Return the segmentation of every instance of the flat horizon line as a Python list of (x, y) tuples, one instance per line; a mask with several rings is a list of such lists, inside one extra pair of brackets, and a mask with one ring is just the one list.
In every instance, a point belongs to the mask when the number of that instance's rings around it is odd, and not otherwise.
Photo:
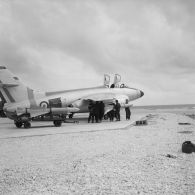
[(177, 106), (181, 106), (179, 107), (184, 106), (191, 106), (189, 107), (195, 106), (195, 102), (194, 104), (161, 104), (147, 105), (139, 105), (133, 106), (134, 108), (137, 107), (159, 107), (159, 106), (163, 107), (164, 105), (164, 107), (175, 106), (176, 107)]

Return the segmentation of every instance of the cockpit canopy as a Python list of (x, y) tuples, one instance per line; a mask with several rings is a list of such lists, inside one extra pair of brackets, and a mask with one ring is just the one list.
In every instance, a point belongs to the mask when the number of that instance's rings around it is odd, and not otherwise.
[(123, 84), (120, 85), (120, 88), (130, 88), (128, 86), (123, 83)]
[(123, 83), (121, 84), (117, 83), (119, 84), (111, 84), (110, 88), (130, 88), (128, 86)]
[(130, 88), (128, 86), (123, 83), (121, 83), (121, 76), (119, 74), (115, 74), (113, 83), (110, 85), (110, 80), (110, 76), (106, 74), (104, 74), (104, 86), (109, 87), (110, 86), (110, 88)]

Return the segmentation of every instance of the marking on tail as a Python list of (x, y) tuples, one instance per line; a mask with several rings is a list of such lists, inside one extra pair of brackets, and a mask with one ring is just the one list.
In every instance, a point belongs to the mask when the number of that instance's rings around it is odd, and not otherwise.
[(11, 95), (7, 88), (2, 88), (2, 89), (5, 93), (11, 103), (14, 103), (15, 101), (13, 97)]
[[(3, 101), (7, 103), (9, 102), (7, 101), (6, 100), (7, 98), (9, 101), (13, 103), (14, 102), (15, 102), (14, 98), (12, 96), (9, 91), (8, 91), (6, 87), (1, 87), (1, 89), (5, 94), (5, 95), (0, 91), (0, 96)], [(0, 84), (4, 84), (3, 83), (0, 79)], [(4, 96), (6, 95), (7, 97), (8, 98), (4, 97)]]
[(1, 91), (0, 92), (0, 96), (1, 100), (5, 103), (7, 103), (7, 102), (3, 95)]

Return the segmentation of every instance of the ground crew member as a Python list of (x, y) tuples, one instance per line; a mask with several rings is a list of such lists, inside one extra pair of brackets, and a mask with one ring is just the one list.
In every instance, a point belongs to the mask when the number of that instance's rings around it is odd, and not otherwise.
[(126, 120), (130, 120), (131, 113), (129, 104), (127, 103), (129, 103), (128, 99), (126, 99), (125, 108), (126, 116)]
[(118, 101), (117, 99), (116, 101), (115, 108), (116, 116), (116, 120), (119, 121), (120, 121), (120, 110), (121, 106), (119, 102)]
[(108, 117), (110, 120), (111, 123), (114, 119), (115, 111), (114, 112), (115, 106), (114, 102), (113, 105), (113, 109), (111, 110), (107, 113)]
[(94, 111), (94, 105), (92, 101), (90, 101), (88, 108), (89, 111), (88, 124), (91, 120), (92, 122), (93, 124), (94, 122), (94, 116), (95, 118)]
[(99, 104), (99, 111), (100, 111), (99, 115), (99, 119), (101, 122), (104, 116), (104, 111), (105, 105), (102, 100)]
[(95, 120), (97, 124), (99, 121), (100, 108), (99, 103), (97, 100), (94, 106), (94, 110)]

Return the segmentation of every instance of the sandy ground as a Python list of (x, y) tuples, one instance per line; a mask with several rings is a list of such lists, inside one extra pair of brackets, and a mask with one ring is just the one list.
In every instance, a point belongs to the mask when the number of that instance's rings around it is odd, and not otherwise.
[[(42, 129), (38, 123), (33, 129), (16, 129), (8, 119), (0, 119), (0, 194), (183, 194), (195, 194), (195, 153), (189, 154), (185, 154), (181, 152), (181, 144), (188, 139), (195, 143), (195, 121), (181, 112), (169, 113), (149, 110), (148, 113), (133, 113), (132, 121), (111, 122), (105, 122), (98, 124), (86, 124), (84, 121), (80, 124), (64, 124), (59, 128), (44, 125)], [(134, 126), (133, 122), (144, 115), (150, 114), (148, 120), (148, 125), (144, 126)], [(179, 122), (191, 123), (188, 125), (178, 125)]]

